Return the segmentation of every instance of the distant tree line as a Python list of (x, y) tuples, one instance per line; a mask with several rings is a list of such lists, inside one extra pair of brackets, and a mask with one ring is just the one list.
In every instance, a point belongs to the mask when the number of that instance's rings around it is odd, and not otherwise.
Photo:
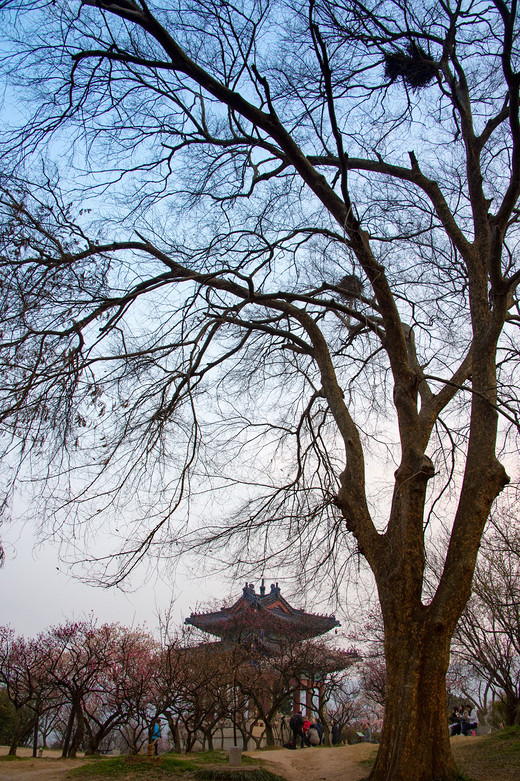
[[(238, 642), (225, 645), (199, 640), (188, 633), (166, 643), (159, 642), (143, 628), (131, 629), (115, 624), (98, 625), (94, 617), (53, 627), (30, 639), (18, 636), (8, 627), (0, 627), (0, 741), (10, 746), (9, 754), (15, 755), (19, 745), (32, 745), (35, 756), (38, 747), (60, 747), (63, 757), (74, 757), (80, 749), (89, 755), (116, 747), (127, 753), (138, 753), (151, 741), (153, 726), (158, 718), (169, 731), (171, 749), (189, 752), (198, 743), (211, 750), (222, 726), (233, 727), (235, 739), (244, 746), (275, 743), (275, 722), (279, 724), (279, 715), (291, 712), (293, 694), (304, 689), (309, 679), (313, 682), (321, 679), (332, 650), (322, 642), (287, 643), (272, 657)], [(323, 683), (323, 697), (331, 703), (331, 715), (343, 722), (360, 715), (359, 691), (352, 683), (352, 670), (344, 669), (339, 671), (328, 670)], [(346, 699), (353, 703), (348, 714), (340, 706)], [(322, 715), (328, 736), (328, 717), (325, 711)]]

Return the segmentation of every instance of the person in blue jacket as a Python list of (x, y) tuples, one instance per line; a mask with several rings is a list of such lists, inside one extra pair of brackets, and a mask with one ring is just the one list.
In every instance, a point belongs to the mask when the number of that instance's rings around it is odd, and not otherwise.
[(161, 736), (161, 733), (159, 721), (155, 721), (154, 724), (152, 736), (152, 741), (154, 744), (154, 751), (155, 755), (158, 755), (158, 742)]

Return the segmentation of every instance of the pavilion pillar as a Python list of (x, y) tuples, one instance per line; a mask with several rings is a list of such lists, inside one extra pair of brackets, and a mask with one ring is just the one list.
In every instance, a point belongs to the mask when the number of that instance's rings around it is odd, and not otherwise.
[(326, 716), (326, 708), (325, 689), (325, 685), (323, 681), (318, 682), (318, 713), (320, 720), (324, 723)]
[(295, 713), (299, 712), (301, 708), (300, 699), (300, 690), (298, 689), (293, 692), (293, 713)]
[(305, 682), (306, 690), (305, 688), (306, 700), (306, 715), (308, 719), (312, 718), (313, 706), (313, 689), (311, 680), (306, 680)]

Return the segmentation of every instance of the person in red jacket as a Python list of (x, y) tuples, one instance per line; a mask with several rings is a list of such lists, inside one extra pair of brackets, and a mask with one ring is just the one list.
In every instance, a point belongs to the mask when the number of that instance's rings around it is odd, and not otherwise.
[(311, 725), (311, 723), (308, 717), (305, 717), (303, 722), (302, 729), (303, 737), (305, 745), (309, 746), (308, 739), (308, 732)]

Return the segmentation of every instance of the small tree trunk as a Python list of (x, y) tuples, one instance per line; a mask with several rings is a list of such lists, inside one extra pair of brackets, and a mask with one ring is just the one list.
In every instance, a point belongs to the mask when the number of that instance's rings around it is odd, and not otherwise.
[(240, 726), (239, 727), (239, 731), (241, 735), (242, 739), (242, 747), (243, 751), (247, 751), (248, 750), (249, 742), (249, 736), (247, 732), (247, 730)]
[(72, 734), (73, 727), (75, 715), (75, 707), (73, 703), (70, 712), (66, 730), (63, 743), (62, 754), (62, 758), (66, 758), (68, 755), (69, 745)]
[(38, 714), (36, 714), (33, 735), (33, 742), (32, 755), (33, 757), (37, 757), (38, 738), (38, 734), (39, 722)]
[(87, 734), (87, 744), (85, 750), (85, 756), (96, 754), (102, 741), (107, 737), (114, 728), (112, 724), (102, 726), (98, 728), (97, 732), (89, 728), (88, 727), (88, 723), (84, 720), (85, 727)]
[(10, 756), (16, 756), (18, 746), (23, 737), (33, 729), (33, 721), (25, 721), (22, 717), (22, 710), (17, 708), (15, 728), (12, 737), (8, 754)]
[(178, 725), (178, 719), (174, 719), (170, 713), (166, 713), (166, 716), (169, 727), (174, 745), (174, 749), (175, 753), (181, 753), (182, 747), (179, 728)]
[(18, 736), (15, 736), (12, 740), (10, 744), (10, 746), (8, 754), (10, 756), (16, 756), (19, 740)]
[(452, 781), (459, 777), (451, 751), (447, 721), (446, 675), (449, 663), (450, 633), (440, 627), (433, 627), (421, 622), (415, 625), (400, 621), (400, 629), (387, 621), (385, 647), (387, 670), (385, 717), (380, 747), (369, 781)]
[(193, 731), (186, 729), (186, 753), (190, 753), (195, 743), (196, 739), (196, 731)]
[(86, 732), (87, 732), (85, 752), (85, 756), (93, 755), (98, 751), (99, 745), (101, 741), (104, 736), (104, 733), (100, 731), (96, 733), (87, 727)]
[(273, 726), (270, 719), (264, 718), (266, 743), (266, 746), (271, 747), (275, 746), (275, 738), (274, 733)]

